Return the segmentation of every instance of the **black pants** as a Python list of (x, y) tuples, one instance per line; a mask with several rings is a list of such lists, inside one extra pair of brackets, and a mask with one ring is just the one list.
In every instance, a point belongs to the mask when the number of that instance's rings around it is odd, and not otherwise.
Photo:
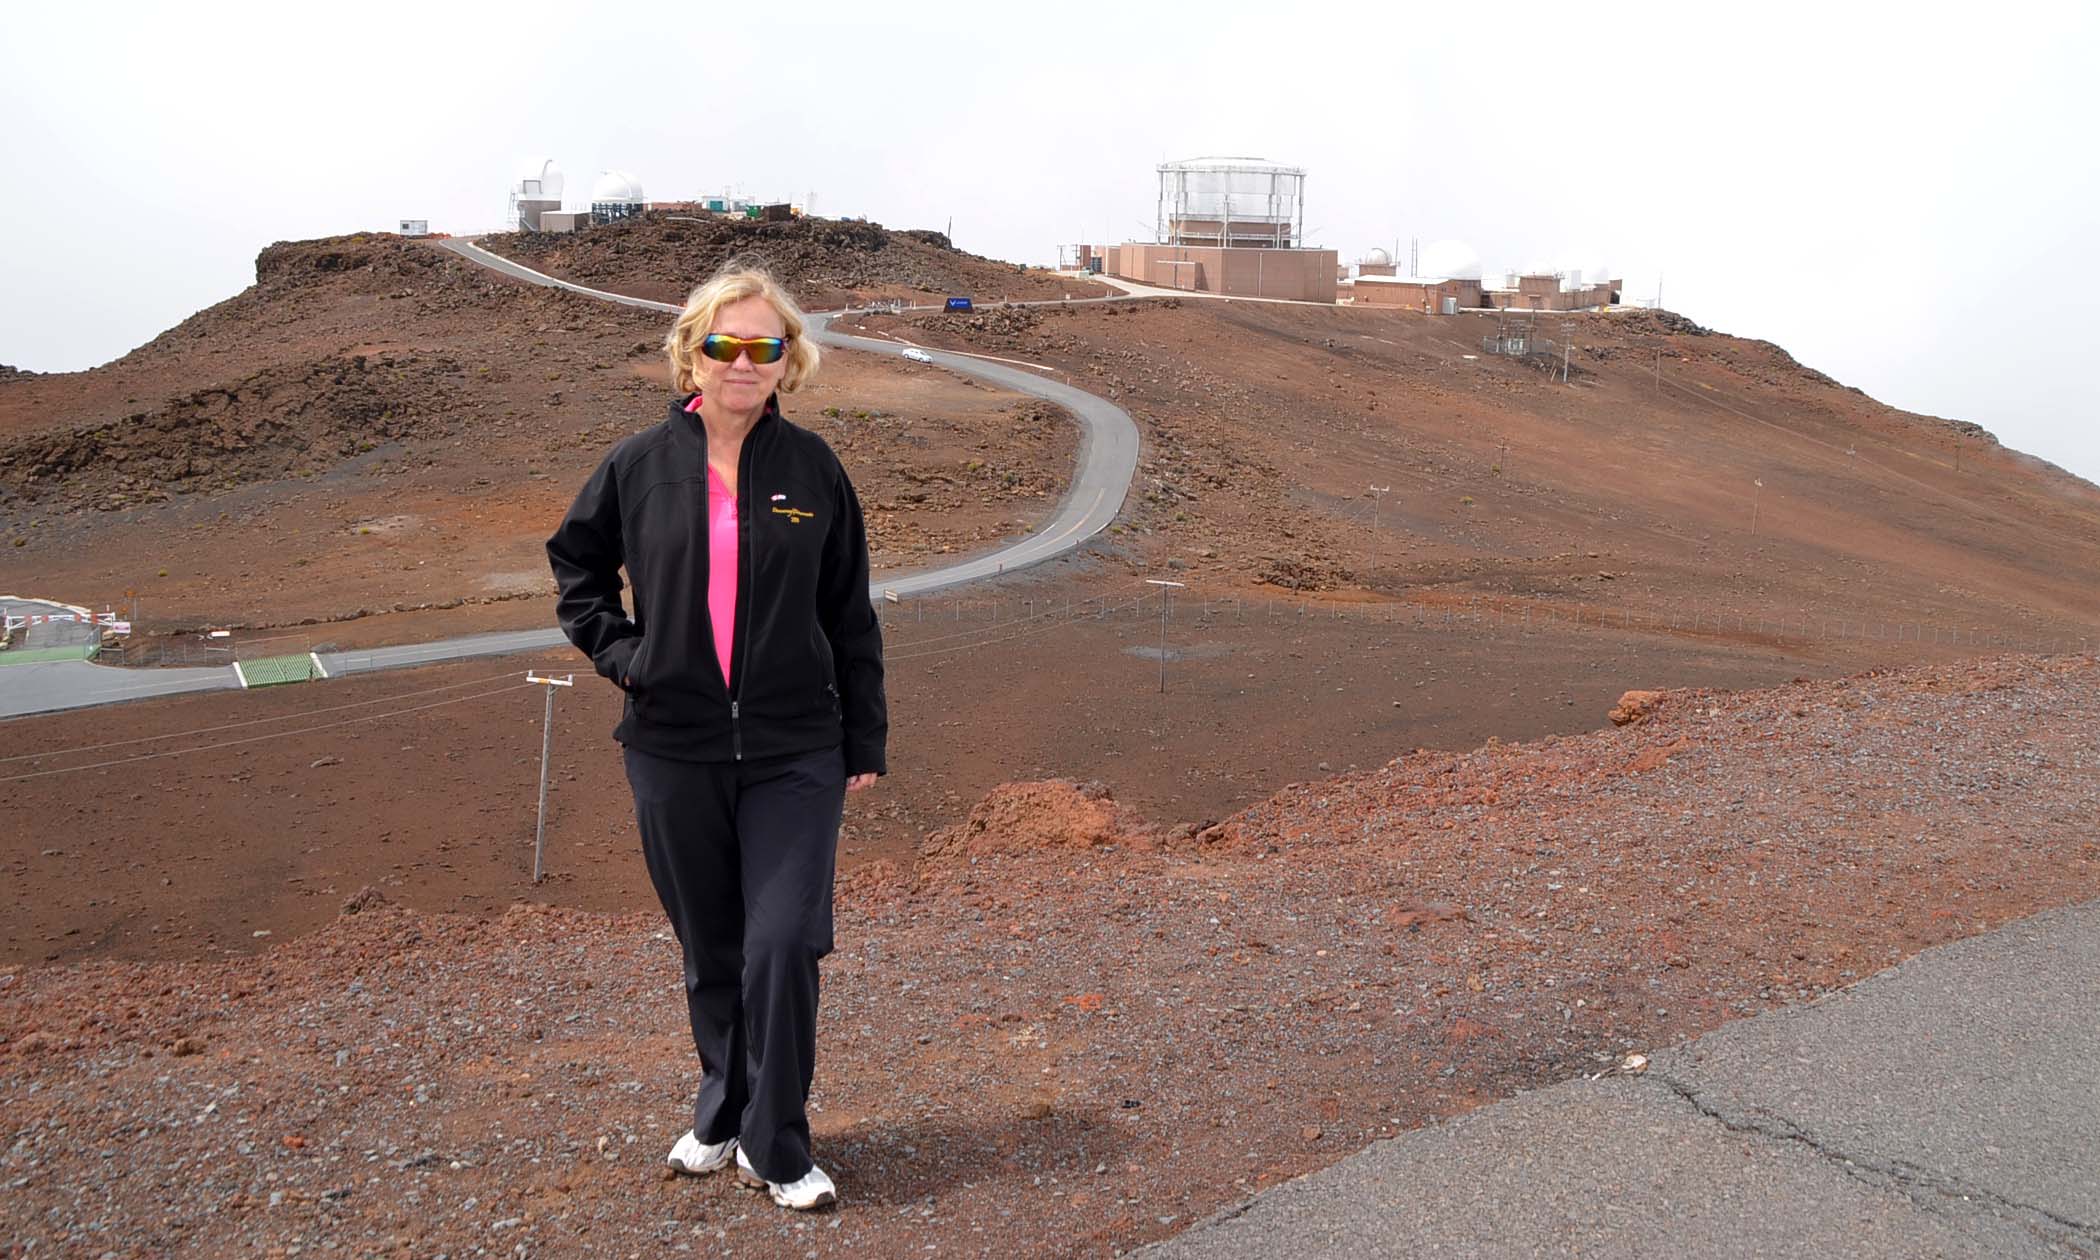
[(694, 1108), (693, 1131), (704, 1142), (738, 1138), (754, 1170), (771, 1182), (794, 1182), (812, 1167), (805, 1107), (813, 1077), (819, 988), (818, 961), (833, 948), (832, 892), (845, 777), (841, 749), (734, 763), (693, 763), (658, 757), (629, 747), (624, 753), (649, 875), (682, 948), (688, 1012), (703, 1075)]

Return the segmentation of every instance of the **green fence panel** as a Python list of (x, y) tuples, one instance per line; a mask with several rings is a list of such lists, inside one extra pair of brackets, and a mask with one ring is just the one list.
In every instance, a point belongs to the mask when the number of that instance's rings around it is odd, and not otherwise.
[(310, 654), (295, 655), (257, 659), (239, 662), (239, 668), (248, 688), (306, 682), (316, 677), (314, 660)]

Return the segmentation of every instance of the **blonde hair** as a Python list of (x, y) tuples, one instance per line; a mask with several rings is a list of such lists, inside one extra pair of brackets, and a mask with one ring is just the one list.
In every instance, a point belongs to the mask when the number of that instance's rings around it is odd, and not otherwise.
[(733, 261), (692, 291), (664, 342), (675, 390), (685, 393), (696, 392), (699, 387), (693, 371), (702, 339), (711, 332), (721, 308), (755, 296), (765, 299), (781, 317), (788, 342), (783, 361), (788, 365), (779, 390), (793, 392), (813, 376), (820, 362), (819, 348), (806, 334), (805, 318), (793, 299), (771, 274), (759, 266)]

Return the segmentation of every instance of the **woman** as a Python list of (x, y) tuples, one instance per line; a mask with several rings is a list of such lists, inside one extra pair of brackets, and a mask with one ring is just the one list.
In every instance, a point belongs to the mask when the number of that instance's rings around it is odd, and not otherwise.
[[(697, 1175), (736, 1163), (740, 1179), (794, 1210), (836, 1202), (834, 1183), (812, 1160), (805, 1106), (813, 1075), (819, 959), (833, 948), (832, 883), (844, 792), (862, 790), (885, 772), (886, 714), (880, 632), (868, 595), (869, 558), (861, 509), (844, 469), (824, 440), (781, 417), (777, 397), (807, 382), (820, 360), (797, 306), (766, 272), (733, 266), (693, 291), (665, 342), (677, 394), (661, 424), (619, 442), (592, 475), (546, 547), (560, 593), (557, 609), (563, 631), (627, 697), (618, 728), (650, 877), (682, 947), (688, 1014), (703, 1073), (690, 1130), (670, 1151), (672, 1167)], [(634, 587), (632, 616), (620, 604), (623, 564)]]

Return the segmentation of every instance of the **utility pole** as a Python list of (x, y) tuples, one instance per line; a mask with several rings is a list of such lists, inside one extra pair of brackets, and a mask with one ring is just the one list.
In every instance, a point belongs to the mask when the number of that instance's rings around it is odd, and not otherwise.
[(573, 673), (562, 678), (542, 677), (528, 671), (527, 683), (546, 686), (543, 725), (543, 740), (538, 797), (533, 876), (533, 885), (538, 885), (543, 879), (543, 857), (544, 823), (551, 741), (551, 724), (553, 713), (555, 687), (573, 687)]
[(1761, 491), (1763, 484), (1762, 479), (1754, 479), (1753, 515), (1752, 530), (1753, 536), (1757, 534), (1758, 522), (1758, 516), (1761, 499)]
[(1179, 582), (1155, 579), (1147, 579), (1148, 583), (1162, 588), (1162, 612), (1160, 650), (1160, 693), (1164, 694), (1167, 689), (1167, 634), (1171, 589), (1183, 588), (1185, 584)]
[(1373, 519), (1373, 528), (1371, 540), (1371, 552), (1373, 561), (1382, 555), (1382, 537), (1379, 532), (1380, 509), (1383, 493), (1390, 492), (1391, 486), (1368, 485), (1368, 489), (1374, 494)]

